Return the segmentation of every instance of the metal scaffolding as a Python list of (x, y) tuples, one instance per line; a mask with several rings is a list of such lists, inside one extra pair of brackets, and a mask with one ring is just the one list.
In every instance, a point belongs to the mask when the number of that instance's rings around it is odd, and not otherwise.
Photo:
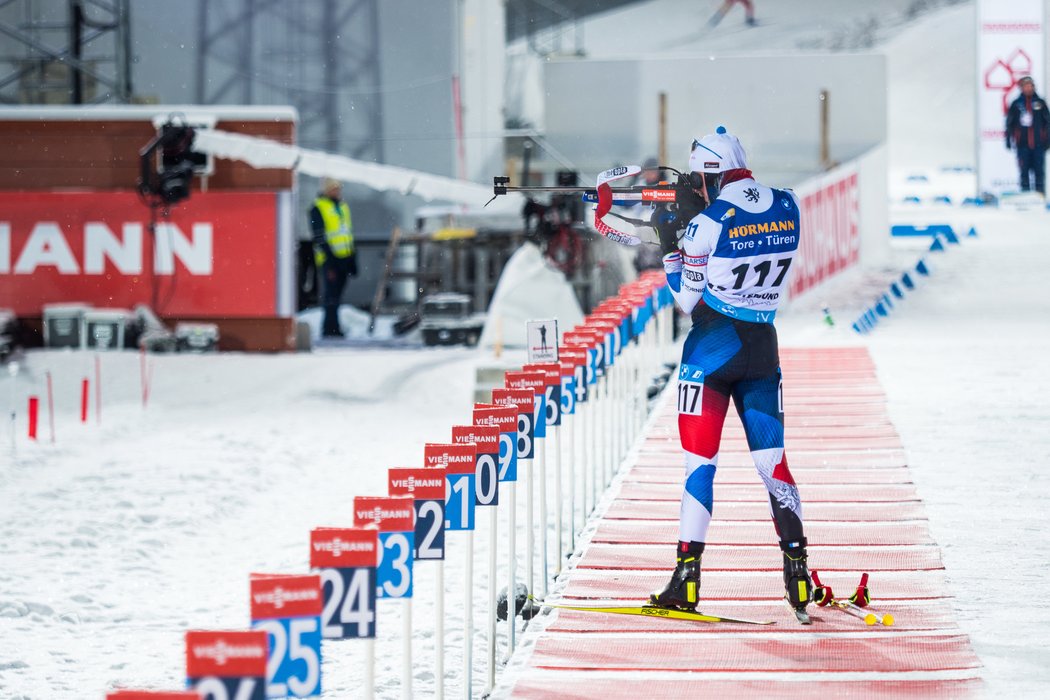
[(298, 109), (300, 116), (298, 143), (305, 147), (345, 154), (359, 159), (383, 162), (381, 79), (379, 57), (379, 0), (324, 0), (308, 3), (293, 3), (282, 0), (199, 0), (195, 96), (198, 104), (290, 104)]
[(126, 103), (132, 98), (129, 0), (69, 0), (65, 3), (45, 2), (38, 0), (0, 0), (0, 33), (5, 39), (0, 57), (0, 104), (49, 104)]

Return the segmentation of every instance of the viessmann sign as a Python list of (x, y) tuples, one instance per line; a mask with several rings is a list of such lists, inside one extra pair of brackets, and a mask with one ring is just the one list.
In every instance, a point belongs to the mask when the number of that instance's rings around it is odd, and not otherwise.
[(164, 315), (210, 317), (271, 317), (277, 315), (278, 195), (274, 193), (195, 193), (189, 201), (173, 209), (169, 218), (159, 218), (155, 238), (149, 234), (148, 211), (133, 192), (20, 193), (0, 192), (0, 307), (12, 308), (17, 315), (38, 316), (44, 303), (86, 302), (96, 306), (127, 308), (156, 299)]
[(790, 295), (796, 296), (819, 285), (834, 275), (857, 263), (860, 255), (859, 194), (858, 174), (848, 167), (820, 178), (813, 184), (800, 188), (799, 194), (801, 211), (801, 235), (790, 284)]

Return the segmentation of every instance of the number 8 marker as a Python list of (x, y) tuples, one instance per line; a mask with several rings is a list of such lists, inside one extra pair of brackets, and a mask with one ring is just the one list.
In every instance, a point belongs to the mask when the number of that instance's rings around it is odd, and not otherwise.
[(494, 389), (492, 393), (494, 403), (503, 406), (511, 406), (516, 408), (518, 417), (517, 446), (517, 459), (532, 459), (534, 455), (533, 413), (535, 400), (535, 395), (531, 389)]

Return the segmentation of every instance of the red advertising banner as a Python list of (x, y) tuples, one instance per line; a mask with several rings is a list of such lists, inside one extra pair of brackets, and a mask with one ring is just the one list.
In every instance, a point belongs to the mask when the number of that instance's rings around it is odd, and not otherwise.
[(472, 443), (464, 443), (460, 444), (452, 443), (443, 444), (433, 443), (426, 443), (424, 447), (424, 464), (429, 467), (439, 466), (445, 468), (448, 474), (471, 474), (475, 472), (476, 445)]
[(252, 621), (264, 619), (319, 616), (322, 611), (322, 584), (319, 576), (310, 574), (296, 575), (275, 575), (252, 573), (250, 577), (250, 613)]
[(473, 422), (477, 425), (494, 425), (502, 432), (514, 433), (517, 429), (518, 412), (516, 406), (511, 407), (481, 404), (475, 403), (473, 411)]
[(200, 695), (195, 691), (168, 691), (146, 690), (118, 690), (107, 693), (106, 700), (200, 700)]
[(500, 429), (494, 425), (475, 425), (471, 426), (452, 426), (452, 437), (453, 443), (472, 443), (476, 445), (477, 452), (483, 454), (496, 454), (499, 450)]
[(186, 656), (186, 676), (191, 679), (213, 676), (223, 678), (246, 677), (265, 677), (268, 654), (268, 641), (266, 631), (189, 631), (185, 633)]
[(538, 394), (542, 394), (546, 385), (546, 375), (544, 371), (538, 370), (532, 371), (509, 371), (505, 372), (505, 387), (513, 389), (530, 389)]
[(44, 303), (81, 302), (100, 307), (129, 308), (140, 303), (157, 305), (156, 311), (165, 315), (205, 317), (273, 317), (277, 309), (277, 194), (272, 192), (246, 193), (222, 192), (198, 193), (157, 221), (155, 236), (149, 232), (149, 212), (134, 192), (0, 192), (0, 307), (12, 308), (17, 315), (40, 317)]
[(377, 546), (377, 531), (373, 529), (359, 528), (330, 528), (323, 527), (313, 529), (310, 534), (310, 568), (333, 568), (376, 567), (378, 559)]
[(531, 414), (535, 407), (535, 392), (531, 389), (493, 389), (492, 394), (493, 402), (497, 405), (515, 407), (519, 412), (524, 413)]
[(388, 496), (409, 496), (419, 500), (444, 500), (446, 486), (445, 471), (443, 467), (418, 467), (414, 468), (392, 468), (388, 470)]
[(410, 497), (374, 497), (356, 496), (354, 500), (354, 517), (355, 525), (359, 527), (373, 525), (377, 527), (380, 532), (413, 532), (415, 515), (414, 506), (414, 499)]
[(837, 273), (858, 262), (860, 250), (859, 201), (858, 176), (856, 172), (848, 172), (835, 179), (824, 180), (816, 190), (801, 195), (801, 227), (799, 247), (790, 276), (790, 295), (795, 296), (818, 285)]

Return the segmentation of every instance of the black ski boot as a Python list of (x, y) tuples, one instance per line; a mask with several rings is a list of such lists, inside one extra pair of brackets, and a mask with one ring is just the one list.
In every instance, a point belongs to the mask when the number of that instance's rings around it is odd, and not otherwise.
[(650, 604), (654, 606), (692, 611), (696, 609), (700, 584), (701, 558), (705, 543), (691, 542), (680, 542), (676, 551), (677, 555), (677, 564), (669, 582), (662, 591), (651, 593), (650, 598)]
[(810, 622), (806, 608), (812, 599), (812, 584), (807, 562), (807, 541), (805, 537), (798, 540), (784, 541), (780, 543), (783, 554), (784, 580), (786, 593), (785, 598), (801, 624), (809, 624)]

